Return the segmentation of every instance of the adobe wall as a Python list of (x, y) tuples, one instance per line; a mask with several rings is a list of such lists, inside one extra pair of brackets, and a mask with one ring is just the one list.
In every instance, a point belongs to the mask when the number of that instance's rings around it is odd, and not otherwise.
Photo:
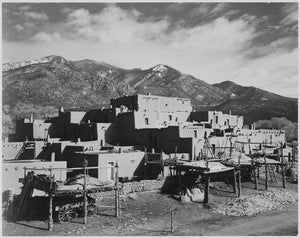
[(6, 143), (2, 143), (2, 161), (3, 159), (8, 160), (13, 160), (16, 156), (24, 144), (23, 142), (8, 142)]
[[(56, 162), (34, 161), (27, 162), (23, 161), (15, 161), (13, 162), (4, 162), (2, 165), (2, 177), (5, 178), (11, 178), (9, 179), (5, 179), (5, 183), (2, 183), (2, 192), (8, 189), (9, 188), (11, 188), (15, 189), (15, 194), (19, 194), (21, 191), (22, 184), (20, 180), (24, 178), (24, 167), (31, 168), (66, 168), (66, 165), (67, 166), (65, 161)], [(66, 170), (53, 170), (53, 174), (55, 175), (55, 179), (61, 180), (62, 181), (66, 180)], [(49, 174), (49, 171), (39, 170), (33, 172), (36, 174)]]

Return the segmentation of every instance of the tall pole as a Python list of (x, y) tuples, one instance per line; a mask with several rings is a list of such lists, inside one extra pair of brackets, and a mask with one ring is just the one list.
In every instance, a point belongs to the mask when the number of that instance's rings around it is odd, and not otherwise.
[(49, 198), (49, 215), (48, 226), (48, 230), (51, 231), (53, 230), (53, 199), (52, 186), (53, 180), (52, 173), (52, 169), (50, 169), (50, 181)]
[(232, 152), (232, 137), (229, 138), (230, 144), (230, 158), (231, 160)]
[(86, 181), (86, 167), (88, 164), (88, 162), (86, 158), (85, 158), (83, 163), (84, 173), (84, 192), (83, 190), (84, 194), (84, 224), (88, 223), (87, 222), (87, 195), (86, 186), (87, 188)]
[(160, 155), (161, 165), (162, 169), (161, 167), (162, 171), (162, 177), (164, 177), (164, 164), (163, 155), (163, 151), (161, 151)]
[(171, 233), (175, 232), (174, 231), (173, 218), (173, 212), (174, 208), (173, 210), (173, 204), (171, 207), (171, 215), (170, 213), (171, 217)]
[(119, 190), (119, 186), (118, 169), (118, 163), (116, 163), (115, 168), (116, 168), (115, 179), (115, 188), (116, 186), (115, 191), (115, 209), (116, 217), (120, 217), (121, 210), (120, 205)]
[(145, 153), (144, 158), (144, 179), (147, 179), (147, 169), (148, 165), (147, 167), (148, 163), (148, 159), (147, 150), (145, 146), (144, 148)]
[(266, 159), (266, 155), (264, 152), (264, 156), (265, 170), (265, 189), (268, 190), (269, 184), (269, 179), (268, 176), (269, 178), (268, 173), (268, 165)]

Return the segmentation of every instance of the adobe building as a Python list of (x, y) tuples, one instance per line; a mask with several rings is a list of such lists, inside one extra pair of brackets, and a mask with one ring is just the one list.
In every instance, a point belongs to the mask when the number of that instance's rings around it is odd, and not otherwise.
[(232, 115), (230, 110), (229, 114), (224, 114), (223, 112), (219, 111), (207, 111), (203, 112), (192, 112), (190, 116), (190, 121), (195, 121), (201, 123), (210, 125), (212, 129), (218, 129), (239, 128), (243, 128), (243, 116)]
[[(168, 97), (149, 95), (134, 95), (111, 99), (111, 104), (109, 108), (94, 109), (88, 111), (68, 110), (60, 109), (57, 117), (46, 120), (38, 120), (31, 118), (18, 121), (16, 131), (18, 142), (12, 143), (3, 143), (2, 157), (7, 163), (19, 161), (19, 167), (28, 160), (35, 160), (38, 164), (47, 161), (51, 163), (60, 162), (65, 162), (67, 167), (77, 166), (81, 159), (77, 160), (79, 152), (90, 158), (91, 164), (104, 165), (119, 163), (122, 177), (132, 178), (139, 176), (137, 172), (140, 168), (144, 150), (159, 152), (170, 154), (178, 153), (187, 154), (190, 160), (200, 159), (206, 147), (211, 147), (217, 154), (216, 148), (237, 145), (246, 153), (250, 153), (253, 149), (257, 149), (257, 144), (279, 145), (285, 142), (285, 132), (278, 130), (259, 130), (243, 128), (243, 117), (216, 111), (194, 112), (190, 100), (186, 98)], [(129, 146), (135, 149), (124, 153), (115, 152), (114, 148), (119, 148)], [(102, 179), (110, 177), (108, 169), (105, 173), (97, 173), (97, 177)]]
[(120, 123), (125, 120), (129, 120), (129, 123), (136, 129), (154, 129), (165, 128), (169, 126), (174, 126), (187, 121), (192, 110), (191, 101), (185, 98), (179, 98), (167, 97), (148, 95), (135, 95), (133, 96), (126, 96), (115, 99), (111, 99), (111, 104), (112, 108), (118, 108), (120, 112), (119, 117)]

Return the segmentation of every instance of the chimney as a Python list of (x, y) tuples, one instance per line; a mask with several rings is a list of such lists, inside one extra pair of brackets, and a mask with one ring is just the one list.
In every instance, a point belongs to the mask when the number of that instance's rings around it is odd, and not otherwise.
[(63, 105), (60, 109), (60, 112), (64, 112), (64, 108)]
[(231, 115), (231, 110), (229, 110), (229, 115)]

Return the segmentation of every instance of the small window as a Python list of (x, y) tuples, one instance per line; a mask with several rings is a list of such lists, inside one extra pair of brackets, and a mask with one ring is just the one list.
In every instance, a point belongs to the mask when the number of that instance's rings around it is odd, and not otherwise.
[(194, 137), (197, 138), (197, 130), (194, 130)]
[(215, 117), (216, 123), (217, 125), (218, 123), (218, 116)]
[(172, 121), (172, 115), (169, 115), (169, 121)]
[(145, 118), (145, 124), (148, 125), (149, 125), (149, 118)]

